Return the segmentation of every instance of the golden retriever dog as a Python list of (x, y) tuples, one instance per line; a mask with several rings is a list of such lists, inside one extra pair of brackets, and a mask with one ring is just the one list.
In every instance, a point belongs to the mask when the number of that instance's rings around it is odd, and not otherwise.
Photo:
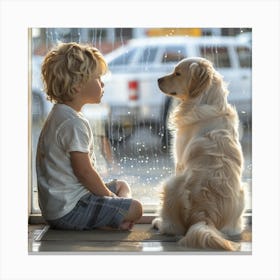
[(203, 58), (196, 57), (185, 59), (178, 63), (173, 73), (158, 79), (159, 88), (163, 93), (178, 99), (179, 103), (172, 113), (170, 119), (174, 129), (174, 140), (175, 176), (163, 183), (162, 205), (159, 217), (153, 220), (153, 226), (163, 234), (167, 234), (183, 236), (179, 241), (179, 245), (195, 248), (204, 248), (234, 251), (240, 249), (240, 244), (229, 240), (231, 235), (239, 235), (243, 230), (243, 221), (242, 217), (245, 204), (244, 193), (241, 181), (243, 165), (243, 156), (238, 133), (238, 116), (236, 111), (227, 101), (228, 91), (221, 75), (217, 72), (209, 61)]

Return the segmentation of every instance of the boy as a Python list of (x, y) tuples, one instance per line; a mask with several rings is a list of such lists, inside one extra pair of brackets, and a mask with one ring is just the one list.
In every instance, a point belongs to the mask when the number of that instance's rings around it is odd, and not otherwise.
[(101, 53), (95, 48), (74, 43), (64, 43), (55, 48), (46, 55), (42, 65), (42, 76), (48, 100), (55, 103), (45, 123), (40, 135), (37, 150), (36, 162), (39, 202), (43, 216), (53, 229), (71, 229), (84, 230), (103, 227), (109, 227), (130, 230), (134, 224), (142, 215), (142, 206), (140, 202), (131, 198), (131, 190), (126, 182), (115, 180), (108, 184), (104, 183), (95, 168), (95, 157), (93, 151), (93, 138), (90, 125), (81, 112), (83, 105), (88, 104), (100, 103), (102, 98), (104, 85), (100, 78), (107, 70), (107, 65)]

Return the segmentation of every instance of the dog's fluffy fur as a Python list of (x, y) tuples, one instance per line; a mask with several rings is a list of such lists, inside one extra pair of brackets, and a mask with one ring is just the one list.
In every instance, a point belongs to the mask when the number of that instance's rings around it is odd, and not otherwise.
[(216, 71), (208, 60), (194, 57), (182, 60), (175, 68), (173, 73), (158, 79), (159, 88), (166, 94), (177, 98), (180, 102), (171, 115), (171, 122), (174, 128), (174, 153), (176, 172), (175, 176), (166, 181), (163, 186), (162, 206), (160, 216), (153, 221), (153, 226), (159, 229), (162, 234), (183, 235), (179, 242), (181, 245), (196, 248), (207, 248), (227, 250), (238, 250), (240, 244), (227, 240), (228, 236), (241, 234), (243, 227), (244, 193), (241, 182), (243, 163), (243, 157), (238, 134), (238, 116), (235, 109), (227, 102), (228, 91), (221, 75)]

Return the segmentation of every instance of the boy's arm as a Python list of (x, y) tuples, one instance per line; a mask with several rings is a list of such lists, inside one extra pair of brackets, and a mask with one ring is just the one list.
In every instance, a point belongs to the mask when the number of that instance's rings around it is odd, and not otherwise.
[(106, 186), (96, 170), (94, 168), (91, 163), (90, 159), (89, 154), (75, 151), (70, 153), (70, 158), (73, 171), (78, 180), (94, 194), (98, 196), (115, 196)]

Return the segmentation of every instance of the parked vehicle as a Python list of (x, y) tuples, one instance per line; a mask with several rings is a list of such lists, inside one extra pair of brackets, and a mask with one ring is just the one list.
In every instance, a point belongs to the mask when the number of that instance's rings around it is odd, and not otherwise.
[(219, 72), (223, 75), (226, 82), (228, 82), (229, 93), (229, 101), (236, 106), (243, 124), (251, 121), (251, 45), (247, 42), (239, 40), (235, 37), (150, 37), (152, 38), (134, 39), (123, 46), (107, 55), (106, 59), (109, 65), (110, 73), (104, 77), (105, 89), (105, 93), (103, 99), (103, 103), (109, 103), (111, 111), (111, 117), (109, 123), (109, 135), (112, 139), (120, 141), (132, 134), (136, 126), (142, 125), (151, 126), (155, 132), (162, 136), (166, 134), (165, 125), (168, 109), (170, 105), (170, 100), (163, 94), (160, 91), (157, 84), (157, 79), (166, 73), (171, 72), (175, 64), (183, 58), (194, 56), (199, 56), (204, 57), (212, 61)]
[[(165, 140), (167, 135), (166, 122), (171, 103), (170, 99), (160, 92), (157, 83), (157, 79), (171, 71), (176, 63), (185, 57), (198, 56), (204, 57), (212, 61), (217, 69), (224, 77), (230, 91), (229, 102), (235, 105), (238, 111), (242, 125), (250, 125), (251, 119), (251, 43), (247, 40), (242, 40), (238, 37), (153, 37), (130, 40), (128, 43), (106, 55), (105, 58), (108, 63), (110, 72), (102, 78), (105, 84), (105, 93), (102, 99), (101, 109), (97, 111), (95, 106), (89, 105), (85, 106), (84, 113), (89, 120), (96, 118), (107, 124), (107, 132), (112, 141), (121, 141), (133, 134), (136, 128), (142, 126), (148, 127)], [(32, 59), (32, 91), (33, 101), (32, 112), (33, 120), (38, 121), (44, 120), (52, 105), (42, 93), (42, 84), (40, 78), (40, 66), (43, 58), (35, 55)]]

